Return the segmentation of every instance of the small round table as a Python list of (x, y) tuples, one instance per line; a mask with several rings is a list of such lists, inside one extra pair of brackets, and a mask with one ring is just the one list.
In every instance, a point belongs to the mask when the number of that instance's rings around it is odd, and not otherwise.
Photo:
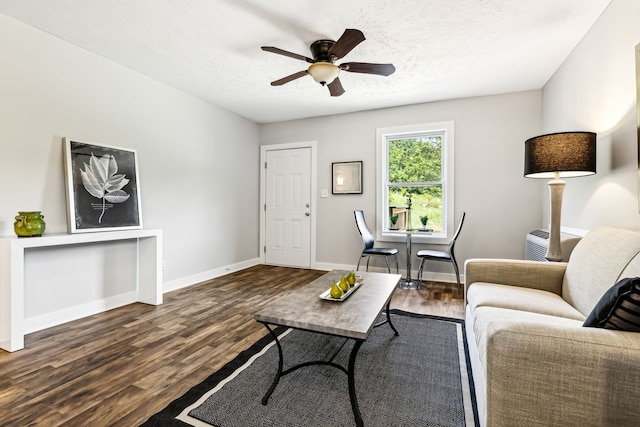
[(405, 229), (406, 243), (407, 265), (407, 270), (406, 277), (401, 280), (400, 285), (401, 289), (418, 289), (419, 283), (417, 280), (415, 281), (412, 279), (411, 270), (412, 240), (412, 236), (418, 229)]
[(431, 234), (432, 229), (405, 229), (404, 231), (406, 238), (407, 269), (406, 277), (400, 280), (400, 287), (403, 289), (420, 289), (420, 282), (412, 279), (411, 267), (412, 249), (412, 235), (417, 232), (423, 232), (427, 234)]

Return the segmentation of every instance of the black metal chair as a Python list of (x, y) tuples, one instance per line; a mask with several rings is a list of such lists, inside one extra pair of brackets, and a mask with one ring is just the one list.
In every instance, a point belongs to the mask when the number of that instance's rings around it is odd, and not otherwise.
[(360, 262), (363, 257), (367, 256), (367, 262), (366, 271), (368, 271), (370, 258), (372, 256), (384, 256), (389, 273), (391, 273), (388, 257), (392, 255), (395, 259), (396, 265), (396, 273), (399, 272), (397, 255), (399, 251), (395, 248), (374, 248), (375, 241), (365, 222), (364, 213), (362, 210), (356, 210), (354, 213), (356, 224), (364, 244), (364, 248), (358, 261), (356, 271), (359, 269)]
[(424, 262), (428, 260), (433, 261), (443, 261), (452, 263), (456, 276), (459, 293), (461, 289), (461, 285), (458, 265), (454, 253), (454, 248), (456, 241), (460, 234), (464, 221), (466, 213), (463, 212), (457, 229), (452, 239), (449, 244), (448, 251), (423, 250), (419, 250), (416, 255), (421, 259), (420, 267), (418, 273), (418, 283), (422, 282), (422, 277)]

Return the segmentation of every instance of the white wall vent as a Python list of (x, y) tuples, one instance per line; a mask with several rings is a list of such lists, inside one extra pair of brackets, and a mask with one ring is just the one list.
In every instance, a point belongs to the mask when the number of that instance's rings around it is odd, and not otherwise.
[[(526, 235), (525, 252), (525, 260), (542, 261), (546, 261), (545, 257), (547, 252), (549, 241), (549, 232), (546, 230), (537, 229), (530, 232)], [(580, 236), (566, 233), (561, 233), (561, 247), (563, 259), (562, 261), (567, 262), (572, 251), (581, 238)]]

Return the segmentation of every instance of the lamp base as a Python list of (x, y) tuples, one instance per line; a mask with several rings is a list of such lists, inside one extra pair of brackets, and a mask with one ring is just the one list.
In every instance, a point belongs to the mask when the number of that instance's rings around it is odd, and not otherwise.
[(548, 261), (559, 262), (563, 260), (560, 235), (561, 215), (563, 193), (566, 183), (566, 182), (557, 178), (548, 182), (550, 194), (550, 213), (551, 217), (550, 226), (549, 244), (546, 256), (545, 257)]

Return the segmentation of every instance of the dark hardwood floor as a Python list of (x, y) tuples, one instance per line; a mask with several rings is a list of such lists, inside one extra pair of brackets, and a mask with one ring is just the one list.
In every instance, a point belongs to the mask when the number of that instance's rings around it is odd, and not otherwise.
[[(24, 350), (12, 353), (0, 350), (0, 426), (136, 426), (231, 360), (240, 352), (265, 334), (266, 329), (253, 320), (253, 312), (289, 291), (322, 275), (325, 271), (296, 269), (260, 265), (164, 295), (164, 304), (157, 306), (134, 304), (27, 335)], [(461, 318), (463, 314), (463, 302), (453, 284), (430, 283), (426, 290), (395, 290), (391, 307), (413, 312)]]

